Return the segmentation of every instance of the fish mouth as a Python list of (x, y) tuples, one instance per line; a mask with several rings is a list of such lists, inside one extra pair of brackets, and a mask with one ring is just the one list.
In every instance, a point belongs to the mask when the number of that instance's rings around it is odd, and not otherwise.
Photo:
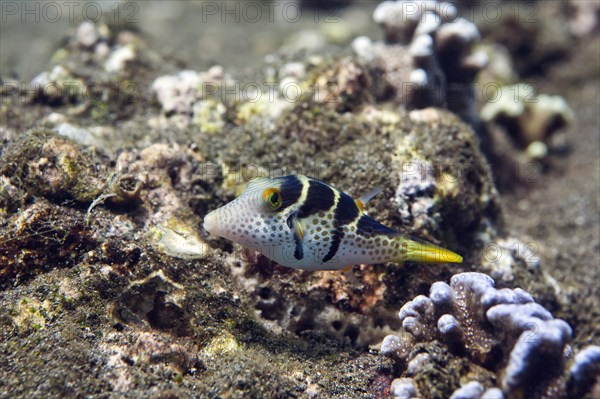
[(204, 229), (209, 233), (215, 235), (219, 235), (218, 232), (218, 219), (216, 210), (209, 212), (204, 218), (203, 225)]

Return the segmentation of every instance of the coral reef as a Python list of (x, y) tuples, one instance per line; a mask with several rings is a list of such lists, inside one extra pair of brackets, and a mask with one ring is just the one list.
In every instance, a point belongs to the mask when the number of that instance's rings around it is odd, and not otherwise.
[[(517, 233), (506, 234), (496, 186), (472, 128), (451, 111), (470, 121), (474, 114), (468, 87), (485, 60), (478, 52), (499, 53), (493, 48), (476, 48), (478, 30), (454, 11), (456, 4), (423, 1), (416, 20), (400, 14), (409, 2), (387, 2), (374, 14), (386, 33), (385, 43), (356, 38), (351, 49), (330, 46), (346, 42), (357, 28), (348, 21), (281, 37), (280, 49), (254, 65), (232, 65), (208, 54), (202, 64), (187, 64), (169, 51), (159, 55), (135, 26), (83, 22), (62, 42), (45, 71), (28, 84), (2, 75), (0, 110), (0, 352), (0, 398), (115, 396), (120, 397), (341, 398), (364, 399), (395, 397), (510, 397), (512, 391), (534, 398), (552, 395), (583, 396), (598, 393), (598, 355), (597, 338), (595, 313), (576, 309), (592, 288), (582, 292), (551, 278), (544, 268), (576, 265), (565, 261), (570, 251), (549, 263)], [(236, 197), (253, 176), (301, 173), (322, 179), (356, 197), (380, 185), (384, 191), (366, 205), (370, 216), (399, 230), (448, 247), (466, 257), (463, 265), (357, 265), (351, 275), (332, 272), (306, 273), (283, 268), (254, 253), (208, 235), (201, 227), (203, 215)], [(487, 77), (503, 76), (507, 85), (515, 83), (509, 59), (490, 57), (495, 67)], [(194, 33), (194, 43), (177, 43), (187, 50), (210, 47), (219, 35)], [(453, 274), (476, 269), (489, 273), (497, 283), (479, 275), (459, 275), (446, 284)], [(305, 32), (320, 40), (306, 46)], [(385, 357), (374, 348), (382, 340)], [(551, 315), (548, 310), (568, 321), (573, 328)], [(556, 367), (535, 367), (544, 361)], [(262, 45), (266, 37), (251, 38)]]
[(574, 361), (569, 371), (569, 378), (567, 382), (568, 397), (583, 397), (588, 394), (592, 397), (597, 397), (600, 393), (600, 347), (595, 345), (591, 345), (581, 350), (575, 357)]
[[(548, 69), (568, 53), (575, 44), (574, 37), (571, 33), (567, 9), (572, 6), (565, 3), (536, 1), (522, 3), (504, 2), (495, 3), (491, 6), (484, 2), (461, 2), (464, 6), (462, 11), (470, 16), (474, 16), (474, 20), (486, 41), (498, 44), (506, 48), (512, 56), (515, 70), (519, 76), (528, 76)], [(594, 20), (591, 16), (586, 19)], [(494, 13), (490, 12), (493, 7)]]
[[(348, 140), (337, 154), (357, 154), (352, 150), (367, 143), (368, 138), (359, 131), (351, 130), (355, 124), (361, 124), (367, 131), (375, 129), (381, 118), (388, 118), (388, 128), (380, 134), (387, 139), (380, 143), (368, 141), (387, 176), (393, 176), (394, 186), (385, 181), (386, 190), (379, 197), (389, 199), (373, 209), (372, 214), (380, 220), (390, 219), (392, 225), (402, 225), (404, 229), (426, 239), (444, 238), (445, 242), (454, 241), (467, 247), (475, 238), (473, 232), (486, 229), (495, 222), (498, 212), (494, 191), (477, 148), (472, 131), (457, 128), (458, 119), (443, 111), (422, 112), (405, 118), (399, 113), (379, 110), (373, 107), (368, 110), (368, 115), (344, 116), (347, 132), (329, 132), (330, 120), (339, 118), (336, 113), (330, 112), (298, 118), (293, 114), (286, 114), (287, 119), (281, 122), (281, 131), (302, 139), (303, 129), (310, 128), (308, 121), (317, 125), (323, 124), (321, 145), (334, 134), (337, 142)], [(399, 269), (396, 276), (382, 267), (365, 266), (355, 269), (360, 285), (354, 286), (340, 273), (327, 273), (323, 276), (293, 272), (269, 263), (268, 259), (243, 251), (233, 258), (227, 254), (221, 259), (230, 266), (234, 276), (253, 298), (258, 313), (273, 330), (291, 331), (300, 334), (307, 330), (319, 330), (361, 346), (376, 342), (398, 324), (393, 319), (393, 302), (407, 300), (410, 291), (414, 293), (416, 281), (394, 282), (403, 275)], [(367, 181), (374, 178), (373, 173), (365, 170), (363, 165), (370, 165), (374, 160), (365, 159), (363, 164), (343, 165), (331, 164), (340, 180), (349, 183), (348, 188), (340, 183), (339, 188), (359, 197)], [(451, 215), (460, 215), (460, 221), (447, 226), (442, 223)], [(439, 132), (425, 138), (418, 129), (432, 132), (429, 126), (436, 126)], [(450, 150), (456, 143), (468, 143), (469, 150)], [(395, 143), (391, 154), (383, 156), (385, 143)], [(306, 152), (318, 144), (310, 142), (304, 144)], [(430, 167), (429, 174), (423, 177), (425, 165)], [(351, 184), (351, 176), (363, 184)], [(374, 180), (367, 187), (378, 186)], [(342, 160), (347, 155), (338, 155)]]
[[(553, 318), (550, 312), (535, 302), (529, 294), (521, 289), (495, 289), (493, 280), (485, 274), (471, 272), (454, 275), (450, 283), (436, 282), (431, 286), (429, 296), (419, 295), (402, 307), (399, 313), (403, 335), (391, 335), (382, 340), (381, 353), (396, 359), (404, 365), (403, 377), (393, 381), (392, 390), (397, 397), (405, 397), (409, 394), (427, 398), (447, 397), (458, 398), (496, 398), (513, 397), (541, 398), (574, 397), (572, 392), (589, 393), (597, 383), (598, 347), (592, 346), (582, 350), (576, 357), (570, 370), (566, 371), (572, 349), (569, 345), (572, 333), (571, 327), (563, 320)], [(442, 375), (447, 374), (445, 382), (438, 376), (423, 384), (423, 378), (431, 367), (443, 367)], [(446, 362), (440, 363), (439, 355), (420, 343), (430, 343), (435, 346), (444, 345)], [(494, 387), (490, 376), (497, 372), (501, 377), (498, 387)], [(457, 356), (467, 360), (471, 363), (460, 367), (454, 365)], [(474, 379), (458, 388), (454, 385), (465, 379)]]
[(401, 0), (385, 1), (378, 5), (373, 14), (373, 19), (384, 29), (385, 43), (372, 43), (365, 37), (357, 38), (353, 44), (354, 49), (360, 58), (378, 65), (384, 72), (384, 76), (394, 93), (396, 100), (411, 107), (424, 108), (428, 106), (446, 107), (471, 123), (475, 123), (477, 118), (474, 107), (473, 81), (476, 74), (487, 64), (487, 58), (484, 52), (477, 52), (472, 49), (480, 36), (476, 26), (464, 18), (458, 16), (457, 10), (451, 3), (432, 1), (417, 2)]
[(497, 388), (490, 388), (486, 390), (478, 381), (472, 381), (458, 388), (450, 397), (450, 399), (503, 399), (504, 397), (502, 391)]
[[(335, 101), (328, 103), (312, 90), (292, 103), (279, 96), (274, 101), (286, 103), (275, 112), (265, 104), (221, 102), (225, 110), (221, 124), (211, 130), (193, 122), (198, 105), (209, 101), (194, 84), (181, 92), (170, 90), (182, 83), (180, 74), (158, 75), (135, 103), (134, 110), (147, 109), (120, 122), (119, 130), (88, 112), (71, 113), (83, 103), (33, 101), (26, 104), (42, 125), (25, 133), (21, 126), (36, 126), (22, 114), (10, 119), (2, 154), (2, 201), (6, 238), (0, 245), (3, 257), (2, 286), (14, 287), (2, 293), (0, 300), (8, 313), (0, 319), (4, 338), (3, 354), (16, 344), (27, 347), (11, 355), (18, 364), (39, 350), (31, 337), (36, 334), (47, 340), (61, 329), (81, 337), (59, 351), (49, 363), (61, 370), (80, 359), (62, 355), (67, 351), (97, 358), (92, 375), (106, 375), (106, 379), (86, 379), (74, 387), (106, 385), (118, 390), (134, 389), (132, 381), (140, 380), (167, 392), (171, 381), (181, 382), (175, 392), (186, 392), (192, 385), (202, 392), (235, 390), (234, 397), (278, 396), (277, 392), (303, 392), (337, 398), (342, 393), (364, 399), (388, 390), (390, 360), (370, 355), (364, 350), (400, 326), (394, 309), (437, 275), (447, 273), (442, 265), (423, 273), (409, 273), (400, 267), (360, 265), (353, 281), (338, 273), (303, 273), (282, 268), (248, 250), (240, 250), (199, 230), (200, 220), (206, 212), (230, 200), (256, 173), (304, 173), (327, 180), (358, 197), (367, 186), (384, 185), (385, 191), (368, 208), (378, 219), (429, 239), (466, 249), (478, 231), (494, 224), (499, 216), (495, 191), (471, 129), (448, 111), (430, 109), (414, 114), (371, 103), (369, 71), (346, 56), (309, 70), (287, 62), (277, 68), (284, 79), (294, 79), (301, 88), (316, 82), (341, 82)], [(67, 372), (53, 378), (44, 393), (57, 393), (72, 376)], [(21, 394), (39, 382), (30, 373), (19, 369)], [(413, 165), (436, 165), (424, 184), (409, 166)], [(68, 44), (69, 59), (79, 60), (90, 48)], [(232, 364), (245, 381), (236, 392), (238, 380), (227, 380)], [(17, 298), (26, 296), (33, 311), (28, 319)], [(461, 223), (444, 225), (447, 215), (462, 213)], [(272, 383), (259, 386), (248, 383), (266, 374)], [(408, 216), (400, 214), (393, 205), (397, 195)], [(307, 368), (321, 373), (318, 378), (300, 371)], [(374, 151), (370, 155), (357, 150), (368, 147)], [(34, 292), (39, 287), (53, 295)], [(148, 354), (156, 347), (157, 357)], [(121, 80), (119, 73), (109, 79)]]
[(552, 134), (569, 124), (573, 118), (573, 112), (562, 97), (535, 93), (535, 89), (529, 85), (521, 83), (516, 85), (502, 87), (496, 95), (496, 100), (486, 103), (482, 109), (480, 114), (483, 121), (489, 122), (493, 121), (501, 125), (519, 146), (529, 148), (536, 143), (547, 143)]

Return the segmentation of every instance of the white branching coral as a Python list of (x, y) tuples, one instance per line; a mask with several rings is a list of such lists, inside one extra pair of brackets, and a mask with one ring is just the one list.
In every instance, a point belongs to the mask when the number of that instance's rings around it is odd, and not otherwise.
[(475, 76), (487, 63), (486, 53), (472, 51), (472, 47), (480, 38), (479, 29), (471, 22), (459, 16), (456, 7), (450, 3), (434, 1), (414, 1), (400, 0), (382, 2), (374, 11), (373, 18), (384, 30), (385, 42), (373, 43), (365, 37), (359, 37), (353, 42), (353, 47), (358, 56), (366, 62), (375, 62), (384, 70), (386, 79), (395, 92), (396, 100), (415, 108), (424, 108), (430, 106), (446, 107), (471, 123), (477, 119), (473, 106), (474, 96), (472, 83)]

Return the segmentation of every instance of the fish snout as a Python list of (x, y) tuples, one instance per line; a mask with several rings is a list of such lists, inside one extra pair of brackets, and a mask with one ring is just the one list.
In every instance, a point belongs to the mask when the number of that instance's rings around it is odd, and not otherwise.
[(219, 226), (219, 224), (218, 209), (210, 212), (204, 217), (203, 226), (205, 230), (209, 233), (213, 235), (220, 235)]
[(239, 222), (239, 217), (237, 216), (236, 209), (229, 204), (227, 204), (208, 213), (204, 218), (203, 227), (209, 234), (229, 239), (232, 239), (232, 233)]

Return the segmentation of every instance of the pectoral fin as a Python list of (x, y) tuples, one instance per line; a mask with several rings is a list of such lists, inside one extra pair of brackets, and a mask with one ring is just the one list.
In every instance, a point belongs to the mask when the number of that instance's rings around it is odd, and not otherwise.
[(304, 233), (301, 225), (297, 217), (297, 212), (294, 212), (288, 217), (287, 222), (288, 227), (292, 230), (293, 235), (295, 243), (294, 257), (299, 260), (303, 259), (304, 254), (303, 251), (303, 243)]

